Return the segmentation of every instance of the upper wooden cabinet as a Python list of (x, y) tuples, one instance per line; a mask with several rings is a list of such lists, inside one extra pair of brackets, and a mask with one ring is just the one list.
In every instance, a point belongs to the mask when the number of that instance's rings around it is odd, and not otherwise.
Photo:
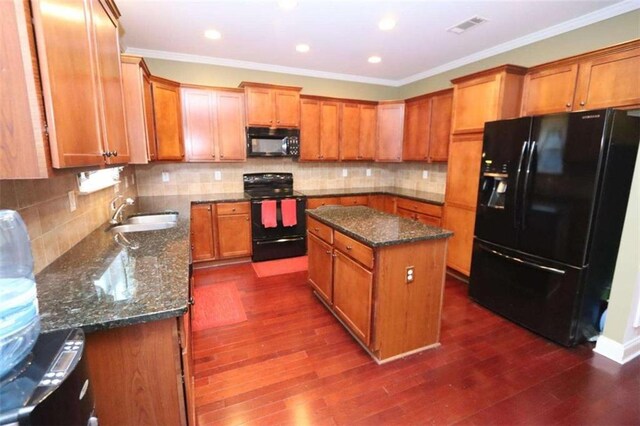
[(403, 130), (404, 124), (404, 114), (405, 106), (404, 101), (379, 102), (377, 114), (377, 126), (376, 161), (387, 162), (400, 162), (402, 158)]
[(640, 105), (640, 40), (631, 42), (594, 52), (531, 68), (525, 78), (521, 115), (534, 115), (551, 113), (612, 107), (626, 107)]
[(341, 108), (340, 149), (340, 160), (373, 160), (375, 156), (377, 111), (375, 104), (365, 104), (349, 102), (342, 102)]
[(405, 113), (403, 147), (403, 160), (414, 161), (428, 161), (432, 162), (447, 161), (450, 130), (453, 92), (451, 88), (442, 91), (407, 100), (405, 106)]
[(157, 160), (176, 160), (181, 161), (184, 157), (184, 151), (181, 128), (182, 128), (180, 92), (180, 87), (178, 83), (156, 77), (151, 77), (152, 88), (153, 106), (156, 135)]
[(203, 88), (183, 87), (181, 91), (182, 103), (183, 130), (186, 150), (186, 159), (193, 162), (206, 161), (243, 161), (247, 158), (244, 139), (243, 100), (243, 93), (235, 89), (223, 90), (216, 90)]
[(303, 97), (300, 102), (301, 106), (300, 137), (300, 160), (312, 161), (333, 160), (338, 160), (339, 156), (339, 139), (340, 135), (339, 116), (339, 103), (332, 101), (325, 101), (314, 98), (307, 98)]
[(130, 164), (145, 164), (156, 159), (155, 134), (155, 125), (153, 119), (153, 102), (151, 92), (151, 83), (149, 79), (150, 73), (142, 57), (123, 55), (121, 57), (127, 131), (130, 151)]
[(246, 116), (247, 126), (270, 127), (296, 128), (300, 126), (300, 94), (301, 88), (284, 86), (278, 86), (256, 83), (242, 82), (239, 86), (245, 90), (246, 110)]
[(526, 68), (510, 65), (506, 65), (452, 80), (454, 84), (452, 122), (451, 130), (452, 134), (483, 132), (485, 122), (516, 117), (519, 115), (519, 107), (521, 102), (522, 86)]

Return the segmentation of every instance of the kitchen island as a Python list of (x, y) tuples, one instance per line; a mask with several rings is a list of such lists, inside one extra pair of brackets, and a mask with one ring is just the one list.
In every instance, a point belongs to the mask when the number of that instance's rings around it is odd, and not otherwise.
[(439, 345), (440, 323), (445, 272), (446, 240), (453, 234), (449, 231), (365, 207), (324, 206), (307, 211), (308, 229), (309, 282), (318, 298), (340, 321), (373, 358), (378, 363), (386, 362)]

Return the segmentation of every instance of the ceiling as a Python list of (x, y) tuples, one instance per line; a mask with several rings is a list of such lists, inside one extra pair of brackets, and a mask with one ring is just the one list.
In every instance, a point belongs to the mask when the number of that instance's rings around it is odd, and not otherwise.
[[(283, 10), (276, 1), (241, 0), (213, 1), (163, 0), (119, 0), (118, 5), (121, 12), (122, 43), (128, 53), (134, 53), (149, 57), (180, 60), (396, 86), (404, 84), (545, 38), (605, 19), (640, 7), (640, 2), (632, 0), (455, 1), (363, 1), (299, 0), (296, 7), (290, 10)], [(489, 20), (458, 35), (446, 30), (475, 16)], [(384, 17), (393, 17), (397, 23), (391, 31), (381, 31), (377, 24)], [(204, 31), (214, 29), (222, 33), (219, 40), (205, 39)], [(310, 45), (309, 53), (298, 53), (294, 47), (301, 42)], [(381, 63), (371, 64), (366, 60), (373, 55), (381, 56)]]

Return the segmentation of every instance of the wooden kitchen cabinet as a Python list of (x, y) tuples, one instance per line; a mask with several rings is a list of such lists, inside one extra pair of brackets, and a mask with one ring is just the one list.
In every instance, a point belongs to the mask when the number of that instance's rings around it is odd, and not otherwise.
[(235, 90), (215, 90), (203, 88), (187, 87), (181, 87), (183, 130), (186, 152), (186, 160), (192, 162), (218, 162), (241, 161), (246, 160), (245, 137), (245, 132), (243, 116), (243, 93)]
[(246, 116), (247, 126), (283, 128), (296, 128), (300, 126), (300, 94), (301, 88), (297, 87), (281, 86), (257, 83), (241, 82), (240, 87), (244, 89), (246, 105)]
[(184, 146), (182, 138), (182, 117), (180, 99), (180, 85), (173, 81), (157, 77), (151, 77), (151, 83), (153, 98), (153, 105), (154, 121), (156, 125), (156, 138), (157, 160), (174, 160), (181, 161), (184, 157)]
[(377, 112), (375, 104), (365, 104), (349, 102), (343, 102), (341, 106), (340, 152), (340, 160), (373, 160), (375, 156)]
[(307, 198), (307, 209), (314, 209), (321, 206), (330, 205), (340, 205), (340, 197), (319, 197), (315, 198)]
[(531, 68), (525, 78), (521, 115), (536, 115), (568, 111), (586, 110), (610, 107), (628, 107), (640, 105), (640, 40), (630, 42)]
[(441, 227), (442, 223), (441, 219), (443, 210), (442, 206), (417, 201), (398, 197), (396, 203), (396, 214), (406, 218), (412, 219), (428, 225)]
[(476, 209), (468, 207), (459, 206), (448, 204), (445, 209), (444, 214), (444, 222), (443, 227), (453, 232), (453, 236), (450, 239), (447, 252), (447, 266), (469, 277), (470, 272), (474, 232), (475, 225)]
[(300, 102), (301, 113), (300, 130), (300, 160), (309, 161), (317, 161), (338, 160), (339, 156), (339, 140), (340, 136), (339, 113), (339, 103), (332, 101), (325, 101), (314, 98), (303, 97)]
[(451, 134), (476, 133), (483, 131), (485, 122), (516, 117), (519, 116), (523, 81), (526, 68), (510, 65), (503, 66), (494, 68), (452, 80), (454, 87), (453, 97)]
[(333, 305), (333, 257), (332, 246), (328, 244), (312, 233), (308, 231), (308, 276), (309, 282), (319, 295), (329, 305)]
[(380, 195), (369, 195), (368, 206), (374, 209), (387, 213), (392, 214), (396, 214), (396, 197), (390, 195), (382, 194)]
[(340, 197), (340, 204), (344, 206), (368, 206), (368, 195), (356, 195), (354, 196), (346, 196)]
[(153, 103), (151, 91), (150, 73), (143, 58), (129, 55), (121, 55), (121, 61), (124, 97), (125, 101), (125, 113), (130, 153), (130, 164), (145, 164), (156, 159), (155, 136), (155, 124), (153, 118)]
[(404, 112), (405, 106), (404, 101), (386, 101), (379, 103), (377, 114), (377, 132), (376, 155), (375, 160), (382, 162), (400, 162), (402, 158), (403, 129), (404, 125)]
[(189, 299), (187, 311), (184, 315), (178, 318), (178, 331), (179, 335), (182, 365), (182, 372), (186, 405), (185, 409), (188, 425), (196, 425), (195, 394), (195, 386), (194, 367), (192, 335), (192, 312), (194, 301), (194, 290), (195, 280), (193, 276), (190, 276), (189, 283)]
[(217, 213), (217, 236), (219, 255), (221, 259), (250, 256), (252, 252), (251, 225), (250, 202), (235, 202), (233, 203), (217, 203), (216, 207)]
[(451, 88), (442, 91), (407, 100), (405, 104), (405, 113), (403, 147), (403, 161), (427, 161), (431, 162), (442, 161), (447, 161), (451, 121), (452, 102), (453, 96)]
[(215, 228), (216, 222), (215, 210), (212, 204), (193, 204), (191, 208), (191, 221), (190, 228), (192, 257), (193, 261), (215, 260), (217, 256), (216, 243), (215, 237), (217, 233)]

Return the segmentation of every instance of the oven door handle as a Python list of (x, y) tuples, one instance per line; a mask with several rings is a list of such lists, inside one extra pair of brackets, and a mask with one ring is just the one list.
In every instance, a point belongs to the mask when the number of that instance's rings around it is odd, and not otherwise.
[(256, 241), (254, 242), (258, 245), (275, 243), (288, 242), (304, 240), (305, 237), (300, 237), (284, 238), (276, 240)]

